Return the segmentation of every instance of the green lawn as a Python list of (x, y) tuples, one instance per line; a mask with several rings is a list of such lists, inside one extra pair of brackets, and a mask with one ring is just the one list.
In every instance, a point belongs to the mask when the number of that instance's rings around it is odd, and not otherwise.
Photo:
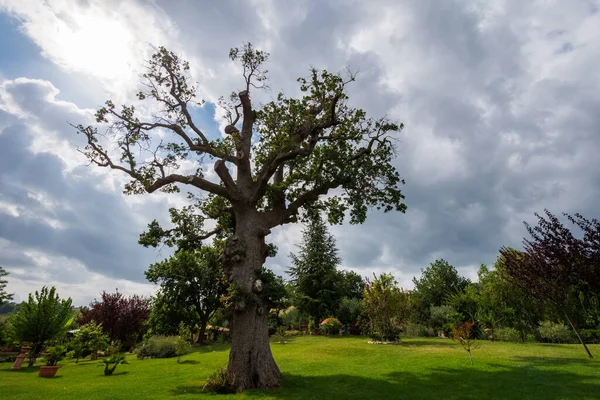
[[(469, 364), (468, 355), (456, 342), (442, 339), (406, 338), (401, 345), (369, 345), (366, 338), (297, 337), (287, 344), (272, 343), (274, 355), (283, 373), (282, 387), (266, 391), (249, 391), (243, 394), (217, 397), (276, 399), (534, 399), (600, 399), (600, 359), (587, 359), (581, 346), (573, 345), (517, 344), (483, 342), (473, 351), (474, 367)], [(38, 378), (38, 367), (11, 372), (9, 363), (0, 364), (0, 398), (8, 399), (182, 399), (212, 396), (202, 393), (202, 385), (209, 374), (227, 362), (228, 348), (222, 344), (203, 348), (185, 357), (180, 365), (173, 359), (138, 360), (134, 355), (129, 357), (130, 364), (119, 366), (113, 376), (103, 377), (103, 368), (95, 361), (83, 361), (77, 365), (70, 361), (63, 361), (56, 377), (52, 379)], [(591, 345), (591, 351), (600, 357), (600, 345)]]

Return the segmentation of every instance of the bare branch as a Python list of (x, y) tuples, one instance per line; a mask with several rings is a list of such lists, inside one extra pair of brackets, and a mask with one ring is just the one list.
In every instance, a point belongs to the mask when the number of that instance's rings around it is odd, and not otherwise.
[(150, 131), (159, 128), (166, 129), (171, 131), (183, 139), (190, 151), (209, 154), (214, 157), (220, 159), (230, 162), (238, 166), (238, 159), (232, 155), (221, 153), (208, 144), (200, 144), (193, 141), (180, 125), (171, 123), (151, 122), (142, 122), (129, 118), (121, 113), (116, 112), (113, 107), (109, 107), (106, 111), (107, 113), (112, 115), (119, 120), (127, 123), (131, 128), (146, 131)]
[[(91, 162), (99, 166), (106, 167), (124, 172), (141, 184), (148, 193), (152, 193), (157, 190), (172, 183), (181, 183), (194, 186), (198, 188), (223, 197), (228, 199), (232, 199), (226, 188), (202, 178), (194, 175), (186, 176), (178, 174), (171, 174), (157, 178), (142, 175), (139, 171), (135, 169), (135, 163), (131, 164), (129, 169), (119, 164), (114, 163), (106, 151), (99, 145), (95, 136), (97, 132), (91, 127), (87, 127), (71, 125), (76, 128), (79, 132), (85, 134), (87, 139), (86, 151), (77, 150), (85, 155)], [(152, 183), (147, 181), (154, 179)]]
[(176, 100), (186, 120), (186, 122), (195, 133), (200, 137), (202, 142), (205, 146), (209, 147), (209, 142), (205, 135), (195, 124), (190, 114), (187, 106), (188, 102), (183, 100), (179, 94), (183, 92), (182, 84), (180, 79), (175, 72), (166, 66), (165, 65), (165, 69), (168, 73), (170, 77), (172, 85), (170, 91), (171, 96)]

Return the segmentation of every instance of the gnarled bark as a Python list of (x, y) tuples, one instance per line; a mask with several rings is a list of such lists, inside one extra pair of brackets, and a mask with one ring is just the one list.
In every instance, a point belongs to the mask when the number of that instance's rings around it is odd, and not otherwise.
[(279, 386), (280, 371), (272, 356), (269, 342), (268, 327), (268, 310), (260, 310), (261, 306), (253, 305), (242, 310), (234, 312), (232, 318), (232, 345), (229, 358), (228, 371), (234, 383), (234, 387), (238, 392), (252, 388), (269, 388)]
[(262, 226), (263, 222), (258, 212), (250, 211), (236, 216), (236, 234), (228, 239), (223, 256), (224, 266), (229, 280), (235, 286), (235, 292), (230, 309), (230, 327), (232, 343), (229, 360), (228, 371), (233, 382), (234, 389), (239, 392), (253, 388), (269, 388), (279, 386), (280, 371), (273, 358), (270, 347), (268, 329), (269, 306), (261, 298), (262, 286), (257, 284), (258, 272), (264, 263), (268, 250), (264, 237), (269, 231)]

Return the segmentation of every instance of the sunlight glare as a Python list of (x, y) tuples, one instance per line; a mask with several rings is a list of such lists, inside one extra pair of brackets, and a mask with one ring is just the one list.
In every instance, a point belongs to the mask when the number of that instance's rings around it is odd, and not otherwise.
[(62, 48), (62, 61), (68, 68), (92, 74), (100, 78), (121, 81), (131, 77), (136, 64), (135, 54), (130, 47), (133, 37), (130, 31), (125, 28), (121, 21), (114, 20), (104, 16), (85, 14), (72, 26), (62, 24), (57, 27), (58, 40)]

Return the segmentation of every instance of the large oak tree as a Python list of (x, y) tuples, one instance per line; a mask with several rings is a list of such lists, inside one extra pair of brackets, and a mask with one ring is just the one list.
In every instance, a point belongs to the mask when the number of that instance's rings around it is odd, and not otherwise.
[[(238, 391), (249, 388), (278, 386), (280, 373), (269, 348), (267, 319), (269, 311), (262, 297), (263, 288), (260, 272), (269, 252), (265, 239), (274, 227), (297, 221), (303, 209), (318, 208), (326, 212), (330, 223), (340, 223), (347, 214), (352, 224), (362, 223), (366, 218), (368, 207), (405, 212), (404, 197), (399, 188), (403, 181), (391, 163), (394, 156), (394, 136), (403, 126), (385, 118), (369, 119), (363, 110), (352, 107), (348, 102), (347, 87), (355, 78), (312, 69), (308, 77), (298, 79), (302, 97), (293, 99), (281, 93), (258, 109), (251, 100), (251, 92), (265, 87), (267, 77), (264, 65), (269, 55), (248, 45), (230, 50), (229, 57), (240, 65), (243, 78), (243, 89), (221, 103), (226, 109), (227, 124), (223, 138), (211, 140), (194, 120), (194, 107), (198, 106), (196, 86), (189, 80), (189, 63), (162, 47), (149, 59), (138, 99), (158, 108), (150, 117), (140, 115), (134, 106), (119, 107), (110, 101), (96, 112), (97, 123), (108, 125), (106, 136), (99, 132), (100, 126), (75, 126), (87, 138), (87, 145), (83, 152), (93, 164), (121, 171), (132, 179), (125, 187), (125, 193), (176, 192), (183, 184), (208, 193), (200, 220), (213, 219), (217, 222), (197, 236), (204, 239), (231, 228), (222, 256), (225, 272), (235, 294), (231, 319), (232, 341), (228, 370)], [(176, 172), (184, 160), (196, 162), (197, 170), (185, 174)], [(208, 180), (204, 166), (211, 162), (220, 182)], [(116, 153), (109, 149), (105, 140), (117, 145)]]

